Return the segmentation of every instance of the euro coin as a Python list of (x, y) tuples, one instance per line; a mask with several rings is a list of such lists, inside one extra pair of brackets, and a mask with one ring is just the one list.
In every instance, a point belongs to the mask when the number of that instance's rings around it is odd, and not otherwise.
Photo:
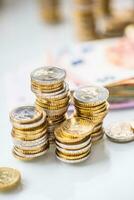
[(107, 89), (99, 86), (87, 85), (89, 86), (84, 86), (77, 89), (74, 93), (74, 99), (76, 99), (80, 102), (90, 105), (96, 105), (100, 104), (105, 101), (106, 101), (109, 96), (109, 93)]
[(15, 109), (12, 112), (11, 110), (10, 117), (11, 120), (14, 124), (14, 122), (17, 123), (23, 124), (32, 123), (40, 120), (42, 116), (42, 112), (39, 110), (38, 110), (33, 106), (21, 106), (23, 107), (19, 107)]
[(134, 132), (132, 128), (130, 123), (128, 122), (117, 122), (113, 124), (112, 124), (107, 128), (105, 129), (105, 133), (106, 135), (111, 141), (116, 142), (122, 143), (129, 142), (133, 141), (134, 139)]
[(65, 70), (61, 69), (57, 67), (49, 66), (45, 66), (47, 67), (42, 67), (34, 70), (31, 74), (31, 80), (32, 80), (37, 83), (42, 84), (49, 85), (59, 83), (63, 81), (64, 81), (66, 74)]
[(61, 129), (64, 134), (71, 137), (81, 137), (79, 138), (83, 137), (82, 138), (87, 136), (90, 135), (93, 130), (94, 126), (95, 125), (88, 121), (88, 120), (77, 117), (74, 117), (65, 121), (61, 124)]
[(5, 167), (1, 167), (0, 170), (0, 191), (6, 191), (14, 188), (20, 183), (21, 177), (20, 172), (18, 170), (11, 168)]

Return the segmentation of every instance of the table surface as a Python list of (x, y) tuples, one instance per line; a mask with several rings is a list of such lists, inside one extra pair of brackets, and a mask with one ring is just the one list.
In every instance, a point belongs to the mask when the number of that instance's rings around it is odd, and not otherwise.
[[(10, 78), (8, 88), (4, 84), (4, 79), (7, 73), (12, 73), (23, 67), (30, 65), (39, 66), (44, 62), (44, 56), (46, 51), (48, 52), (50, 49), (55, 50), (63, 45), (68, 45), (74, 43), (73, 34), (70, 22), (65, 20), (65, 24), (58, 25), (54, 28), (48, 25), (44, 25), (39, 19), (37, 14), (38, 10), (35, 1), (33, 4), (31, 0), (16, 1), (14, 0), (12, 5), (6, 7), (0, 11), (0, 72), (1, 76), (0, 83), (1, 90), (0, 107), (0, 149), (1, 153), (0, 160), (0, 166), (7, 166), (16, 168), (20, 170), (22, 174), (22, 184), (14, 191), (4, 194), (0, 194), (0, 200), (10, 200), (8, 199), (19, 200), (29, 200), (29, 198), (33, 199), (46, 200), (79, 200), (83, 199), (102, 200), (127, 200), (125, 199), (134, 200), (134, 194), (133, 190), (134, 182), (134, 157), (134, 143), (120, 144), (112, 143), (105, 138), (93, 147), (92, 153), (90, 157), (86, 162), (76, 165), (70, 165), (62, 163), (55, 158), (54, 149), (50, 149), (49, 153), (43, 157), (31, 162), (22, 162), (15, 159), (11, 153), (12, 143), (10, 135), (11, 129), (11, 125), (9, 121), (9, 111), (10, 97), (7, 99), (7, 94), (9, 90), (11, 95), (16, 95), (10, 86)], [(129, 110), (115, 111), (110, 111), (104, 123), (106, 126), (112, 122), (133, 119), (134, 109)]]

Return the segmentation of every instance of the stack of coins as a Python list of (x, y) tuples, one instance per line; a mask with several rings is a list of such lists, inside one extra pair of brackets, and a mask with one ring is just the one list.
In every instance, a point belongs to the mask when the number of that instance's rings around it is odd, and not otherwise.
[(47, 114), (48, 126), (49, 138), (50, 142), (54, 142), (54, 134), (53, 134), (55, 127), (56, 127), (62, 122), (66, 119), (66, 114), (69, 104), (69, 89), (67, 84), (64, 80), (66, 76), (66, 74), (64, 70), (56, 67), (52, 67), (48, 66), (50, 67), (45, 67), (39, 68), (32, 72), (31, 77), (32, 90), (35, 94), (37, 98), (36, 101), (36, 107), (40, 109), (45, 110)]
[(94, 126), (94, 124), (90, 122), (88, 121), (90, 120), (80, 118), (78, 117), (74, 117), (72, 118), (67, 120), (63, 122), (60, 126), (55, 129), (55, 133), (56, 141), (55, 139), (56, 145), (56, 157), (60, 160), (64, 162), (71, 163), (76, 163), (81, 162), (87, 159), (90, 154), (91, 150), (91, 134), (93, 130)]
[(103, 120), (108, 112), (108, 108), (109, 104), (108, 104), (107, 100), (109, 96), (109, 93), (107, 89), (102, 87), (91, 85), (87, 85), (89, 86), (84, 86), (79, 88), (75, 91), (73, 95), (75, 110), (75, 116), (81, 117), (89, 119), (89, 121), (93, 122), (95, 125), (94, 129), (91, 135), (93, 143), (99, 140), (103, 137), (104, 133), (102, 125), (103, 125)]
[(92, 40), (96, 38), (96, 32), (94, 16), (92, 8), (92, 1), (90, 0), (75, 0), (75, 7), (74, 14), (74, 18), (76, 33), (78, 37), (78, 39), (85, 41)]
[(41, 16), (44, 21), (48, 23), (55, 23), (59, 22), (61, 18), (60, 13), (59, 6), (60, 8), (59, 2), (60, 4), (59, 0), (40, 0), (41, 10)]
[(30, 160), (43, 155), (46, 153), (49, 147), (48, 137), (47, 130), (47, 126), (46, 113), (41, 111), (37, 109), (33, 106), (23, 106), (15, 109), (11, 112), (10, 117), (13, 126), (12, 131), (12, 137), (14, 146), (13, 149), (13, 155), (17, 158), (21, 160)]

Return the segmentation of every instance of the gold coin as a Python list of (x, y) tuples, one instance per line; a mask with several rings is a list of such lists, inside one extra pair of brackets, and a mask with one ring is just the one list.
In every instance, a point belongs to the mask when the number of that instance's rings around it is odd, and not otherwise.
[(64, 86), (64, 82), (58, 83), (60, 84), (48, 85), (44, 85), (38, 84), (32, 81), (31, 84), (31, 86), (35, 87), (36, 89), (36, 87), (44, 90), (51, 90), (59, 88), (62, 88)]
[(48, 101), (43, 99), (37, 98), (37, 100), (36, 101), (40, 104), (46, 106), (53, 107), (54, 106), (55, 107), (61, 105), (65, 105), (69, 102), (69, 98), (67, 95), (67, 97), (58, 101)]
[(62, 84), (63, 86), (63, 82), (53, 84), (49, 85), (43, 84), (44, 83), (39, 83), (33, 80), (31, 81), (32, 85), (42, 87), (40, 88), (50, 89), (54, 89), (61, 86)]
[(25, 130), (20, 130), (13, 127), (12, 130), (14, 132), (17, 134), (24, 135), (34, 135), (44, 132), (46, 129), (47, 131), (47, 126), (45, 125), (36, 130), (27, 130), (29, 131)]
[(54, 110), (62, 109), (63, 108), (67, 106), (68, 106), (69, 101), (65, 102), (67, 103), (56, 105), (48, 105), (47, 103), (47, 105), (38, 101), (39, 100), (36, 100), (36, 104), (39, 106), (40, 106), (45, 109)]
[(16, 133), (12, 131), (11, 135), (12, 135), (13, 138), (25, 141), (30, 141), (38, 139), (42, 137), (46, 134), (47, 134), (47, 133), (46, 129), (44, 132), (34, 135), (31, 135), (27, 136), (29, 135), (24, 135), (16, 134)]
[(45, 93), (51, 93), (59, 91), (63, 89), (64, 87), (64, 85), (63, 84), (58, 87), (54, 88), (49, 89), (51, 88), (45, 88), (37, 86), (36, 86), (32, 84), (31, 86), (33, 90), (35, 90)]
[(93, 117), (98, 116), (105, 116), (108, 112), (108, 110), (107, 109), (103, 109), (105, 110), (101, 110), (96, 112), (85, 111), (87, 112), (80, 110), (75, 111), (80, 114), (83, 114), (84, 115)]
[(89, 121), (89, 120), (77, 117), (74, 117), (65, 121), (61, 124), (61, 129), (64, 134), (70, 137), (81, 137), (79, 138), (83, 137), (82, 138), (87, 136), (91, 134), (93, 130), (94, 126), (94, 124)]
[(1, 167), (0, 170), (0, 191), (4, 191), (12, 189), (17, 186), (20, 182), (21, 178), (20, 172), (18, 170), (11, 168), (5, 167)]
[(76, 116), (79, 117), (86, 119), (88, 119), (91, 123), (96, 124), (97, 124), (101, 123), (104, 118), (104, 117), (99, 116), (95, 117), (93, 117), (86, 115), (88, 116), (78, 113), (76, 113)]
[(95, 144), (103, 138), (104, 134), (101, 134), (101, 135), (94, 137), (92, 137), (92, 144)]
[(62, 143), (67, 143), (71, 144), (72, 143), (79, 142), (84, 139), (85, 136), (84, 135), (82, 139), (82, 135), (80, 139), (80, 137), (72, 137), (74, 138), (70, 137), (69, 137), (63, 133), (60, 126), (58, 127), (54, 130), (54, 132), (55, 138)]
[(82, 154), (76, 155), (66, 155), (62, 153), (58, 150), (56, 148), (56, 155), (62, 158), (69, 160), (77, 160), (82, 158), (88, 155), (91, 151), (91, 149), (90, 149), (86, 152)]
[(46, 150), (46, 146), (47, 148), (49, 143), (46, 144), (40, 147), (35, 147), (35, 149), (32, 148), (31, 150), (26, 150), (16, 146), (15, 145), (14, 150), (15, 150), (20, 153), (25, 154), (36, 154), (43, 151), (45, 148)]
[(16, 154), (16, 151), (15, 153), (13, 149), (12, 153), (15, 158), (22, 161), (30, 161), (34, 159), (34, 158), (31, 157), (27, 158), (29, 157), (24, 157)]
[(104, 101), (103, 103), (96, 105), (90, 105), (79, 102), (75, 100), (74, 102), (74, 106), (75, 104), (76, 108), (79, 107), (77, 108), (86, 110), (87, 109), (88, 110), (95, 111), (105, 107), (105, 109), (108, 105), (107, 101)]
[(102, 127), (101, 129), (91, 134), (91, 138), (99, 136), (103, 134), (104, 134), (103, 131)]
[(109, 104), (107, 103), (102, 106), (96, 107), (93, 108), (93, 109), (90, 107), (86, 108), (82, 107), (84, 108), (80, 107), (77, 107), (77, 105), (75, 105), (75, 109), (82, 112), (96, 113), (97, 113), (101, 112), (105, 110), (108, 110), (109, 108)]

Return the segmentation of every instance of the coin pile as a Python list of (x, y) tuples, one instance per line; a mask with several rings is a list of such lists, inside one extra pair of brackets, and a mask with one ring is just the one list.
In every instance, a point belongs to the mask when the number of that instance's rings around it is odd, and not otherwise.
[(49, 67), (45, 67), (39, 68), (35, 70), (31, 73), (31, 82), (32, 86), (31, 87), (36, 96), (36, 107), (43, 110), (47, 113), (48, 128), (49, 136), (49, 141), (52, 142), (54, 141), (54, 129), (62, 122), (66, 119), (66, 114), (69, 104), (69, 89), (67, 83), (63, 80), (65, 80), (66, 74), (64, 70), (56, 67), (52, 67), (48, 66)]
[(91, 136), (93, 144), (102, 138), (104, 134), (103, 127), (103, 120), (107, 114), (109, 105), (107, 101), (108, 97), (109, 97), (109, 93), (107, 89), (102, 87), (92, 85), (88, 85), (78, 88), (75, 92), (74, 90), (73, 99), (75, 108), (75, 112), (74, 115), (79, 117), (86, 118), (95, 124), (94, 131), (93, 129)]
[(48, 137), (47, 130), (47, 126), (46, 113), (41, 111), (37, 109), (33, 106), (23, 106), (15, 109), (10, 113), (10, 119), (12, 123), (13, 127), (12, 128), (12, 133), (11, 133), (13, 141), (14, 146), (13, 149), (13, 155), (17, 158), (21, 160), (30, 160), (43, 155), (46, 153), (49, 147)]
[(78, 39), (85, 41), (94, 39), (96, 38), (96, 34), (95, 21), (92, 6), (92, 1), (90, 0), (75, 0), (75, 7), (74, 14), (74, 18), (76, 33), (78, 37)]
[(105, 129), (105, 133), (106, 135), (111, 141), (119, 143), (122, 143), (134, 141), (134, 122), (117, 122), (115, 123), (114, 123), (110, 125), (109, 126), (109, 127)]
[(55, 129), (55, 135), (56, 141), (55, 139), (56, 145), (56, 157), (60, 160), (64, 162), (71, 163), (76, 163), (81, 162), (87, 159), (90, 154), (91, 150), (91, 134), (93, 130), (94, 126), (94, 124), (90, 122), (88, 121), (90, 120), (80, 118), (78, 117), (74, 117), (69, 119), (68, 119), (61, 124), (60, 126)]
[(40, 0), (41, 12), (41, 16), (44, 21), (48, 23), (56, 23), (60, 21), (61, 17), (60, 15), (59, 4), (60, 3), (59, 0)]

